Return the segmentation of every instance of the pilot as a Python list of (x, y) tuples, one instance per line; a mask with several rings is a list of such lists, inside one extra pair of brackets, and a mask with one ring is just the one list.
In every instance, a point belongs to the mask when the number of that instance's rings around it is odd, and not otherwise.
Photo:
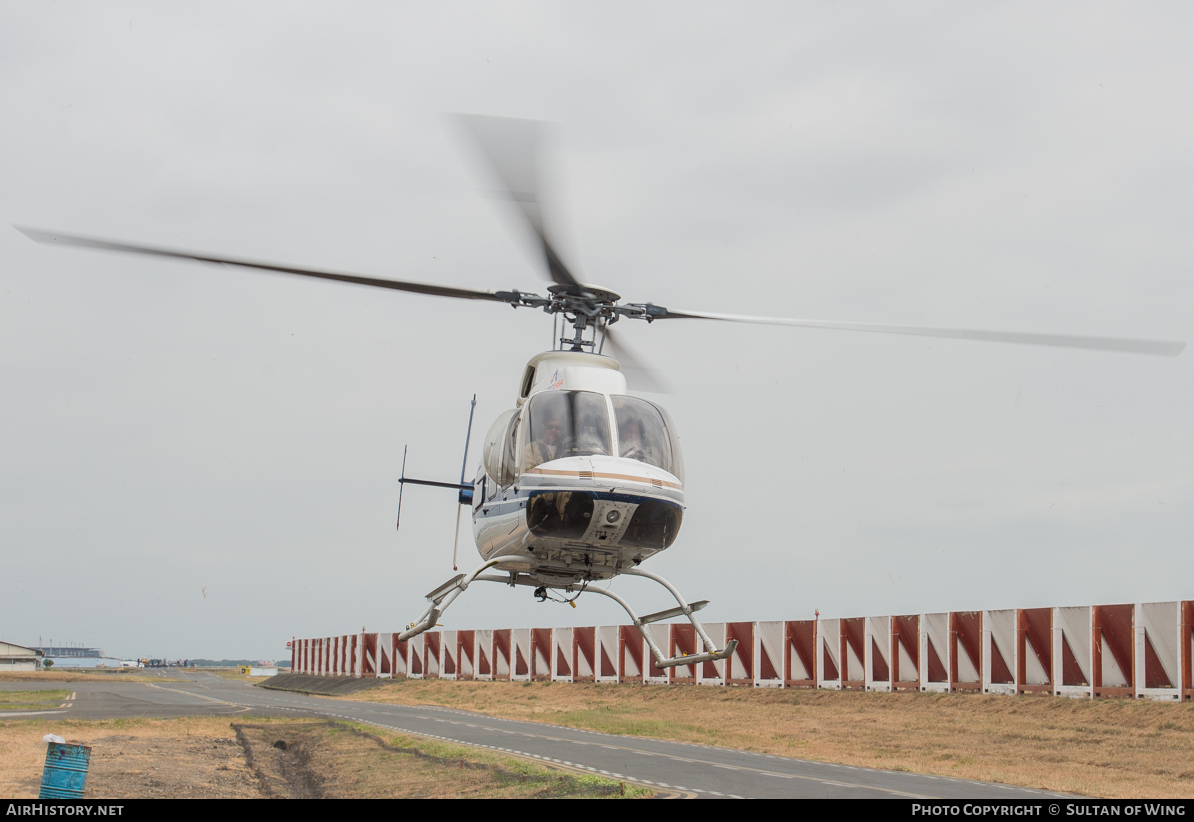
[(522, 470), (529, 470), (542, 463), (550, 461), (561, 455), (561, 448), (564, 438), (565, 428), (563, 422), (558, 416), (549, 414), (543, 423), (540, 431), (541, 439), (530, 442), (524, 447), (522, 458)]

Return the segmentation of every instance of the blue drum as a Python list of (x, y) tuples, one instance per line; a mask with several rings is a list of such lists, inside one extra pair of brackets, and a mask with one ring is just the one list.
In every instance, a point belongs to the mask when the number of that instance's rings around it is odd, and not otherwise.
[(91, 750), (89, 746), (49, 742), (39, 797), (43, 799), (79, 799), (83, 798)]

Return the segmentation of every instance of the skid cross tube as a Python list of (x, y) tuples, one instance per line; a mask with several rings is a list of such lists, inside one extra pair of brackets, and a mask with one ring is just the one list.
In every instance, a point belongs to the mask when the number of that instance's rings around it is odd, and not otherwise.
[(702, 626), (689, 612), (688, 616), (707, 645), (707, 652), (673, 658), (667, 658), (658, 647), (646, 628), (646, 624), (635, 613), (629, 604), (617, 594), (607, 590), (592, 588), (590, 591), (604, 595), (616, 601), (624, 608), (650, 648), (657, 667), (662, 669), (671, 667), (691, 665), (705, 662), (722, 660), (732, 655), (738, 644), (736, 639), (729, 642), (724, 650), (718, 652), (715, 645), (707, 638)]
[[(645, 627), (652, 617), (661, 618), (657, 613), (641, 619), (623, 598), (608, 590), (593, 587), (585, 589), (586, 593), (597, 593), (612, 599), (622, 606), (650, 648), (657, 667), (664, 668), (689, 665), (726, 659), (733, 654), (738, 644), (737, 640), (731, 640), (720, 652), (692, 613), (706, 606), (707, 602), (703, 601), (689, 605), (670, 583), (656, 575), (636, 569), (627, 569), (622, 572), (654, 579), (664, 585), (677, 599), (681, 606), (674, 615), (686, 615), (707, 647), (704, 653), (668, 658), (659, 648)], [(501, 576), (494, 574), (477, 574), (474, 580), (504, 583), (508, 585), (521, 585), (538, 587), (565, 588), (569, 586), (546, 585), (525, 574)]]
[[(646, 621), (638, 616), (624, 599), (611, 591), (597, 588), (586, 588), (586, 592), (598, 593), (612, 599), (622, 606), (649, 646), (657, 667), (662, 668), (691, 665), (726, 659), (732, 655), (738, 644), (737, 640), (730, 640), (724, 649), (719, 651), (693, 613), (705, 606), (704, 601), (689, 605), (675, 587), (658, 575), (636, 568), (624, 569), (622, 573), (648, 578), (660, 583), (675, 597), (680, 606), (674, 615), (686, 615), (705, 645), (705, 652), (673, 658), (666, 657), (645, 627), (651, 617), (660, 618), (659, 614), (649, 615)], [(504, 575), (483, 573), (489, 569), (502, 564), (502, 558), (485, 562), (467, 575), (458, 575), (429, 593), (426, 597), (430, 604), (419, 620), (398, 636), (399, 641), (405, 641), (434, 627), (438, 619), (456, 599), (474, 581), (496, 582), (505, 584), (557, 588), (567, 588), (572, 586), (548, 585), (514, 568)]]

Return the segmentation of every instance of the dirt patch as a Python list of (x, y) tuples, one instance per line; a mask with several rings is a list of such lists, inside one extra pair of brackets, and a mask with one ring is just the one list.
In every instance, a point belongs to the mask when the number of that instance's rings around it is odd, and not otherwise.
[(248, 765), (260, 782), (263, 790), (269, 796), (289, 798), (318, 799), (327, 797), (324, 781), (312, 759), (312, 748), (317, 747), (331, 723), (320, 723), (319, 728), (301, 724), (270, 726), (233, 725)]
[(711, 687), (418, 680), (389, 680), (381, 687), (349, 697), (353, 700), (436, 705), (479, 711), (499, 717), (537, 721), (616, 734), (676, 740), (837, 763), (1004, 783), (1092, 796), (1124, 798), (1182, 798), (1194, 792), (1194, 705), (1131, 700), (1078, 700), (1041, 696), (1010, 697), (963, 694), (879, 693)]
[(0, 720), (0, 797), (36, 798), (47, 752), (42, 736), (54, 732), (72, 743), (92, 746), (85, 798), (96, 799), (161, 798), (561, 798), (646, 797), (652, 792), (608, 779), (548, 767), (486, 751), (397, 735), (380, 735), (345, 722), (257, 720), (230, 725), (227, 717), (197, 717), (160, 720), (66, 721)]
[(491, 756), (482, 751), (397, 735), (381, 736), (348, 723), (326, 721), (291, 724), (253, 724), (235, 725), (252, 767), (268, 795), (289, 798), (609, 798), (625, 796), (650, 796), (650, 792), (607, 779), (550, 769), (514, 758)]
[(47, 747), (41, 738), (48, 733), (58, 734), (71, 743), (89, 745), (92, 749), (85, 797), (96, 799), (159, 798), (260, 798), (266, 795), (244, 758), (242, 749), (226, 718), (203, 717), (165, 720), (126, 720), (95, 722), (47, 722), (28, 720), (0, 722), (0, 797), (34, 798), (38, 795)]

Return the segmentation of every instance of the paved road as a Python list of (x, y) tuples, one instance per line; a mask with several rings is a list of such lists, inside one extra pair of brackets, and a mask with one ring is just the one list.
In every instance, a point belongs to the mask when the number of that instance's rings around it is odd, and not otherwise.
[[(257, 688), (243, 681), (225, 679), (208, 673), (170, 671), (161, 683), (107, 682), (48, 683), (0, 682), (0, 691), (70, 687), (72, 693), (56, 708), (42, 712), (0, 713), (0, 718), (42, 716), (58, 718), (95, 719), (197, 715), (323, 716), (350, 720), (396, 731), (494, 750), (696, 796), (746, 798), (906, 798), (1041, 800), (1056, 794), (996, 784), (845, 766), (705, 746), (605, 734), (530, 722), (499, 719), (476, 713), (436, 707), (413, 707), (342, 700)], [(184, 682), (166, 682), (166, 677), (185, 678)]]

